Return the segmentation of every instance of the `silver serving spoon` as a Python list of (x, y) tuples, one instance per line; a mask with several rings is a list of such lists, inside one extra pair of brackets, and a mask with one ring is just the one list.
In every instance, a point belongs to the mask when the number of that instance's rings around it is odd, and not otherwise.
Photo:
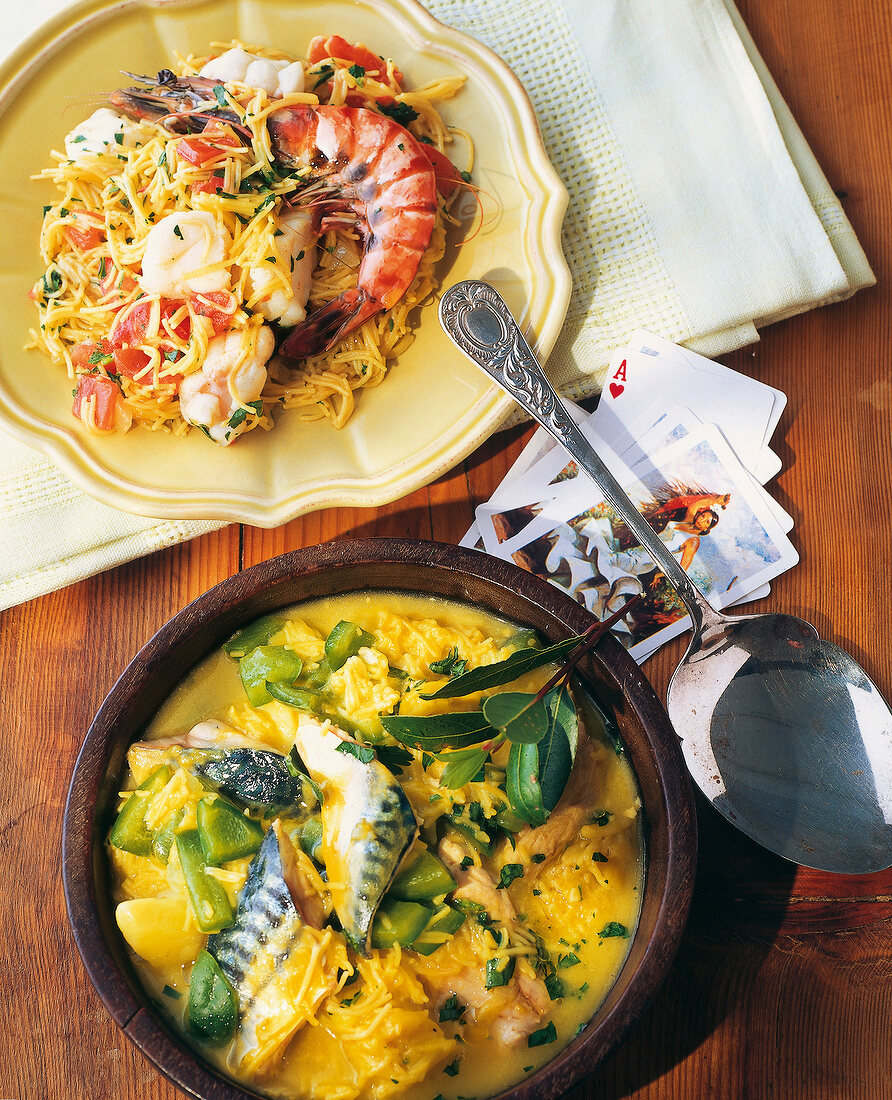
[(694, 627), (690, 644), (668, 687), (667, 707), (693, 778), (718, 811), (740, 830), (771, 851), (803, 866), (839, 873), (869, 873), (892, 866), (892, 714), (874, 684), (848, 654), (820, 638), (810, 623), (786, 614), (727, 616), (714, 611), (634, 505), (564, 409), (500, 295), (487, 283), (468, 280), (448, 288), (440, 303), (440, 322), (459, 348), (549, 431), (591, 477), (684, 602)]

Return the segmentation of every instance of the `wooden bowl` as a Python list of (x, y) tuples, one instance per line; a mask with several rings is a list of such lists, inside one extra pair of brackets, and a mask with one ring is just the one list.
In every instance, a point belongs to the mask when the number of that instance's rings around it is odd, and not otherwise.
[[(214, 1072), (164, 1021), (142, 989), (115, 924), (104, 841), (111, 823), (127, 750), (184, 676), (240, 627), (257, 617), (304, 600), (359, 590), (406, 590), (465, 602), (533, 628), (551, 642), (583, 632), (593, 620), (586, 610), (553, 586), (508, 563), (455, 546), (404, 539), (338, 541), (290, 553), (233, 576), (193, 602), (165, 625), (133, 659), (105, 700), (91, 726), (75, 767), (64, 817), (63, 866), (65, 897), (77, 945), (94, 986), (118, 1025), (173, 1083), (198, 1100), (234, 1100), (254, 1095)], [(607, 635), (580, 669), (612, 708), (640, 788), (645, 820), (646, 876), (640, 923), (618, 980), (586, 1030), (541, 1070), (501, 1096), (513, 1100), (543, 1100), (559, 1096), (594, 1070), (621, 1042), (661, 983), (680, 942), (692, 892), (696, 858), (696, 824), (690, 784), (675, 733), (660, 702), (634, 662), (614, 639)]]

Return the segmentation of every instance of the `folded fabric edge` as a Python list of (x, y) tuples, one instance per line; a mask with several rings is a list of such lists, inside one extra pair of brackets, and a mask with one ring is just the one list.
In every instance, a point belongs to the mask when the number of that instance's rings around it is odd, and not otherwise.
[[(850, 293), (875, 284), (876, 277), (838, 198), (832, 188), (771, 74), (733, 0), (722, 0), (767, 96), (780, 132), (803, 186), (836, 254), (850, 285)], [(842, 300), (850, 295), (843, 292), (800, 309), (796, 308), (777, 316), (756, 323), (770, 323), (811, 308)]]
[(40, 566), (23, 575), (0, 581), (0, 611), (39, 597), (81, 581), (130, 561), (227, 526), (225, 522), (209, 522), (172, 524), (163, 520), (158, 526), (106, 542), (74, 557)]

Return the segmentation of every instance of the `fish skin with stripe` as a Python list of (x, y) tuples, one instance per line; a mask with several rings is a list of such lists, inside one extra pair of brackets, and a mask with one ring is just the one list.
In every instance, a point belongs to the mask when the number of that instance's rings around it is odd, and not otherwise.
[(372, 923), (382, 898), (395, 875), (403, 856), (418, 836), (419, 824), (405, 794), (390, 771), (376, 758), (366, 763), (349, 753), (337, 749), (347, 738), (310, 716), (301, 714), (294, 742), (313, 779), (324, 791), (322, 812), (323, 849), (334, 908), (346, 936), (357, 950), (368, 954)]
[(235, 1060), (240, 1063), (265, 1045), (259, 1033), (267, 1019), (269, 1002), (276, 1000), (276, 988), (288, 981), (287, 960), (304, 942), (308, 929), (296, 906), (287, 879), (289, 866), (294, 857), (290, 841), (276, 821), (268, 830), (260, 847), (251, 863), (245, 885), (240, 895), (234, 924), (208, 938), (207, 949), (217, 961), (238, 996), (240, 1021)]

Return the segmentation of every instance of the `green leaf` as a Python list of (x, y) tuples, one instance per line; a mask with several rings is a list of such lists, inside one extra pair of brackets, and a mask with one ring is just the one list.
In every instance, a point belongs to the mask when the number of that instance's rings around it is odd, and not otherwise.
[(526, 693), (505, 692), (490, 697), (483, 703), (483, 713), (488, 722), (495, 728), (501, 730), (512, 743), (536, 744), (543, 739), (549, 727), (549, 713), (544, 700), (539, 700), (534, 695)]
[[(510, 751), (506, 780), (506, 791), (511, 807), (517, 815), (529, 824), (536, 826), (543, 824), (560, 799), (573, 766), (573, 759), (567, 725), (575, 739), (576, 726), (564, 709), (562, 696), (559, 692), (552, 701), (553, 709), (549, 709), (551, 719), (544, 737), (536, 744), (513, 743)], [(548, 700), (556, 693), (549, 693)]]
[(571, 759), (575, 761), (578, 743), (579, 727), (578, 712), (569, 688), (569, 684), (565, 681), (554, 688), (545, 696), (544, 701), (555, 728), (561, 730), (566, 738), (570, 749)]
[(516, 743), (511, 746), (506, 774), (506, 791), (511, 807), (520, 818), (534, 827), (543, 824), (547, 819), (547, 813), (543, 804), (538, 775), (539, 767), (538, 746)]
[(379, 760), (391, 771), (398, 774), (411, 763), (413, 758), (411, 753), (406, 749), (399, 746), (381, 745), (376, 749)]
[(559, 969), (566, 969), (579, 964), (581, 960), (579, 958), (574, 952), (570, 952), (559, 957), (557, 965)]
[(526, 649), (516, 651), (503, 661), (473, 669), (457, 677), (430, 695), (422, 695), (423, 700), (458, 697), (510, 683), (522, 675), (542, 666), (557, 661), (579, 645), (582, 636), (577, 636), (543, 649), (538, 650)]
[(543, 805), (548, 814), (554, 809), (566, 786), (573, 764), (573, 758), (567, 736), (563, 728), (555, 722), (551, 722), (545, 737), (537, 744), (539, 770), (538, 774)]
[(380, 717), (383, 727), (387, 733), (403, 744), (429, 752), (439, 752), (445, 749), (465, 748), (490, 740), (496, 736), (496, 732), (490, 725), (481, 711), (422, 716), (394, 715)]
[(358, 759), (364, 763), (370, 763), (375, 755), (374, 750), (369, 746), (347, 741), (342, 741), (336, 748), (336, 750), (346, 755), (350, 755)]
[(475, 777), (487, 758), (488, 752), (481, 750), (472, 749), (452, 753), (440, 779), (440, 786), (449, 789), (455, 789), (463, 787)]

